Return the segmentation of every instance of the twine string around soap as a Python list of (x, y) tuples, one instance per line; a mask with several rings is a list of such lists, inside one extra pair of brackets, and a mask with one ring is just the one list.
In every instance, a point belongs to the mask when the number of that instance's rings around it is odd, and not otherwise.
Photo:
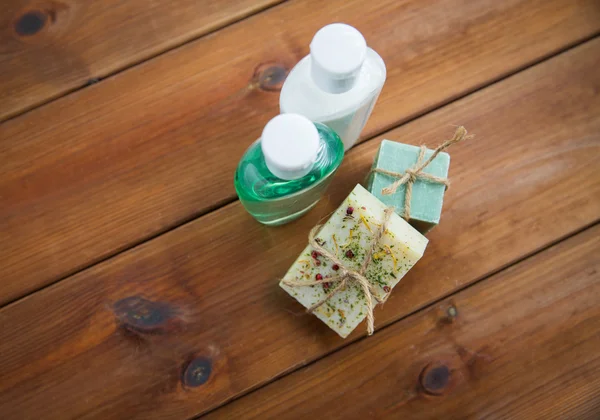
[(339, 265), (339, 274), (332, 277), (325, 277), (319, 280), (304, 281), (288, 280), (284, 279), (283, 283), (291, 287), (302, 287), (322, 284), (327, 283), (337, 283), (336, 287), (323, 298), (307, 309), (307, 312), (311, 313), (328, 301), (339, 292), (345, 289), (348, 284), (353, 282), (359, 285), (364, 293), (367, 307), (366, 309), (367, 327), (368, 335), (372, 335), (374, 331), (374, 299), (381, 303), (385, 300), (379, 300), (373, 293), (372, 285), (365, 276), (368, 267), (372, 260), (375, 251), (384, 233), (385, 233), (390, 216), (394, 213), (394, 209), (390, 207), (385, 209), (383, 219), (379, 228), (374, 235), (364, 260), (358, 271), (351, 270), (336, 256), (323, 247), (317, 237), (322, 225), (315, 226), (309, 233), (309, 243), (319, 254), (325, 258), (333, 265)]
[(412, 197), (413, 184), (419, 179), (434, 183), (443, 184), (447, 189), (449, 186), (449, 179), (433, 175), (422, 171), (437, 157), (437, 155), (450, 146), (454, 144), (472, 137), (473, 136), (467, 135), (467, 131), (463, 126), (459, 126), (455, 132), (453, 137), (438, 146), (427, 160), (424, 159), (427, 148), (423, 145), (420, 146), (420, 152), (416, 164), (403, 172), (396, 172), (378, 168), (372, 168), (371, 173), (380, 173), (398, 179), (389, 186), (382, 189), (382, 195), (394, 195), (399, 187), (406, 184), (403, 217), (407, 222), (410, 218), (410, 212)]

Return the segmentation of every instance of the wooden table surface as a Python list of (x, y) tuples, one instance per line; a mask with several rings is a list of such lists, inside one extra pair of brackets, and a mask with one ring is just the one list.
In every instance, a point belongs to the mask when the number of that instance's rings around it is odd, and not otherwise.
[[(327, 0), (161, 0), (155, 1), (5, 0), (0, 23), (0, 419), (75, 419), (422, 418), (599, 419), (600, 413), (600, 0)], [(366, 174), (382, 138), (432, 146), (451, 136), (455, 125), (463, 125), (477, 137), (450, 150), (452, 186), (446, 194), (441, 224), (429, 234), (430, 244), (424, 257), (396, 288), (386, 304), (376, 309), (376, 333), (368, 338), (362, 324), (344, 341), (277, 287), (278, 281), (306, 244), (309, 229), (332, 210)], [(349, 152), (322, 202), (304, 217), (283, 227), (269, 228), (256, 223), (236, 200), (232, 174), (243, 152), (278, 109), (279, 89), (289, 69), (308, 52), (309, 41), (319, 27), (338, 20), (356, 26), (387, 63), (388, 79), (359, 145)]]

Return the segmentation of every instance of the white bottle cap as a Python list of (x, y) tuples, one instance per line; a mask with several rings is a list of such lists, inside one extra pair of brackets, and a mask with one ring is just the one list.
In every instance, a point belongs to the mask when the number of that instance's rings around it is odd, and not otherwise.
[(310, 172), (317, 158), (319, 148), (320, 138), (316, 126), (307, 118), (298, 114), (280, 114), (269, 121), (262, 132), (261, 146), (267, 167), (275, 176), (284, 180), (294, 180), (304, 176)]
[(355, 28), (346, 24), (336, 23), (321, 28), (315, 35), (310, 45), (311, 69), (311, 76), (316, 85), (323, 90), (330, 93), (342, 93), (351, 89), (354, 85), (361, 67), (365, 59), (367, 50), (366, 42), (362, 34)]

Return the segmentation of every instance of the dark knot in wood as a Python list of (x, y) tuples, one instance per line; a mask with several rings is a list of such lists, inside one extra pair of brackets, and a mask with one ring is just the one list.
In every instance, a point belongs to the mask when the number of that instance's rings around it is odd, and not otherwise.
[(265, 63), (258, 66), (255, 71), (253, 78), (260, 88), (266, 91), (280, 91), (286, 78), (289, 70), (281, 64), (275, 63)]
[(445, 326), (453, 324), (457, 320), (458, 314), (459, 316), (456, 306), (452, 305), (447, 308), (445, 314), (444, 312), (438, 321), (438, 326), (444, 328)]
[(431, 395), (440, 395), (445, 392), (450, 382), (451, 375), (451, 371), (445, 364), (439, 363), (431, 363), (424, 368), (420, 376), (420, 385), (425, 392)]
[(184, 370), (182, 376), (182, 383), (188, 387), (197, 387), (206, 383), (209, 379), (212, 372), (212, 363), (210, 359), (201, 356), (192, 359)]
[(144, 333), (159, 333), (164, 332), (173, 324), (175, 312), (168, 303), (154, 302), (138, 296), (133, 296), (122, 299), (115, 303), (114, 308), (115, 315), (123, 326), (129, 330)]
[(44, 12), (40, 10), (32, 10), (27, 12), (22, 15), (15, 21), (14, 26), (15, 32), (20, 36), (31, 36), (41, 31), (46, 24), (48, 20), (48, 15)]

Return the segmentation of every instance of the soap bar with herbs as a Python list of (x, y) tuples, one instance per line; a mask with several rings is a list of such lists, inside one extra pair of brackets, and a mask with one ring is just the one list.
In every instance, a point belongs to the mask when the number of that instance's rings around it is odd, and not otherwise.
[[(426, 233), (438, 224), (440, 220), (445, 189), (445, 185), (421, 179), (417, 179), (413, 184), (409, 223), (422, 233)], [(397, 173), (401, 173), (415, 166), (421, 149), (416, 146), (404, 144), (388, 140), (383, 140), (374, 161), (373, 167), (383, 169)], [(386, 205), (395, 207), (398, 214), (403, 215), (405, 203), (406, 184), (399, 187), (395, 193), (388, 195), (383, 195), (381, 190), (394, 183), (397, 179), (386, 174), (378, 173), (372, 173), (368, 181), (368, 190)], [(450, 156), (442, 151), (431, 163), (424, 168), (423, 172), (443, 178), (447, 177), (450, 160)], [(424, 159), (428, 159), (433, 154), (433, 150), (427, 149)]]
[[(381, 224), (386, 206), (363, 187), (358, 184), (317, 234), (317, 240), (326, 249), (340, 259), (348, 270), (358, 271), (363, 263), (374, 236)], [(373, 295), (379, 300), (383, 300), (400, 280), (424, 253), (428, 240), (404, 220), (393, 212), (364, 275), (373, 286)], [(283, 282), (287, 280), (299, 282), (336, 276), (340, 268), (318, 253), (309, 245), (300, 255), (291, 267), (280, 284), (283, 289), (307, 308), (323, 299), (336, 285), (326, 283), (308, 286), (291, 286)], [(356, 282), (349, 282), (345, 289), (337, 293), (325, 303), (314, 310), (314, 314), (344, 339), (366, 317), (367, 307), (364, 292)]]

